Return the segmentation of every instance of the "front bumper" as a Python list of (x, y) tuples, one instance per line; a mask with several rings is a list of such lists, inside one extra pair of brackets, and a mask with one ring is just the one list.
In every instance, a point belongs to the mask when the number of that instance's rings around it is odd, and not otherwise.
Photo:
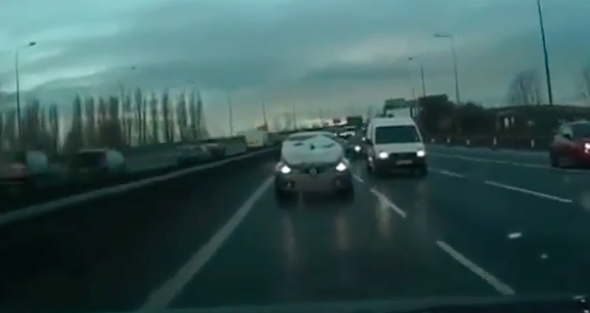
[(312, 192), (333, 191), (349, 188), (352, 184), (352, 174), (349, 169), (339, 172), (334, 169), (313, 175), (306, 173), (300, 172), (285, 174), (277, 173), (275, 177), (275, 186), (278, 190), (285, 191)]
[(419, 157), (414, 153), (407, 153), (405, 154), (392, 154), (387, 158), (383, 159), (379, 158), (373, 158), (373, 164), (376, 169), (414, 169), (427, 167), (426, 157)]

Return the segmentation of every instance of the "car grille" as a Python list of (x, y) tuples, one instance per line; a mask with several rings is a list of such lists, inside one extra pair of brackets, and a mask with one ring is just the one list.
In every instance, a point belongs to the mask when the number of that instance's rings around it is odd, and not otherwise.
[(407, 159), (414, 158), (416, 155), (416, 153), (393, 153), (389, 155), (391, 158), (402, 159)]
[(301, 173), (311, 173), (311, 172), (314, 168), (317, 174), (325, 172), (335, 167), (337, 165), (335, 164), (308, 164), (304, 165), (299, 165), (291, 168)]

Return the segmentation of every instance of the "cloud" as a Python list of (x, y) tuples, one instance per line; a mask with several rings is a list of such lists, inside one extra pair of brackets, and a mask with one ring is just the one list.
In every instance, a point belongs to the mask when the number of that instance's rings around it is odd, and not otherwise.
[[(231, 92), (237, 107), (243, 108), (243, 123), (248, 124), (261, 116), (256, 108), (264, 98), (276, 112), (290, 110), (290, 103), (297, 103), (301, 110), (316, 114), (318, 106), (337, 112), (351, 107), (380, 103), (388, 96), (410, 96), (419, 89), (418, 64), (425, 67), (427, 88), (430, 93), (448, 93), (454, 95), (452, 63), (449, 41), (431, 37), (436, 32), (454, 34), (458, 55), (462, 98), (497, 104), (502, 102), (511, 78), (521, 70), (536, 69), (543, 74), (538, 20), (535, 1), (491, 0), (462, 1), (458, 0), (274, 0), (241, 1), (235, 0), (145, 0), (61, 1), (59, 9), (39, 0), (11, 0), (0, 14), (0, 18), (10, 31), (0, 35), (1, 46), (18, 45), (16, 38), (39, 41), (37, 46), (22, 52), (22, 86), (33, 88), (34, 92), (45, 97), (64, 98), (76, 90), (103, 92), (114, 90), (119, 83), (151, 90), (186, 87), (189, 81), (204, 91), (209, 107), (225, 107), (226, 95)], [(587, 1), (543, 0), (548, 41), (557, 99), (570, 99), (576, 91), (575, 73), (586, 63), (590, 44), (585, 33), (589, 23), (584, 13), (590, 8)], [(6, 70), (0, 80), (12, 84), (11, 62), (3, 62)], [(28, 5), (40, 7), (25, 21), (22, 17)]]

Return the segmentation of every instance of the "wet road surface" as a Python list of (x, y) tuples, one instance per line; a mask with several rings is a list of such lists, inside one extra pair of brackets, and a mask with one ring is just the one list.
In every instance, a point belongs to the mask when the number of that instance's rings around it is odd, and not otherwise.
[[(429, 297), (436, 296), (470, 296), (545, 293), (584, 293), (590, 289), (590, 171), (550, 169), (546, 154), (523, 152), (430, 146), (427, 155), (431, 171), (428, 177), (421, 179), (403, 175), (377, 179), (366, 173), (362, 162), (355, 163), (355, 198), (349, 202), (328, 197), (304, 196), (290, 206), (279, 206), (274, 199), (271, 181), (273, 162), (269, 157), (229, 172), (197, 178), (186, 178), (172, 184), (154, 186), (93, 204), (91, 209), (114, 206), (116, 211), (133, 211), (118, 223), (116, 214), (96, 222), (105, 228), (124, 222), (130, 225), (127, 232), (94, 231), (93, 236), (105, 235), (102, 241), (92, 237), (93, 246), (86, 247), (84, 237), (76, 238), (76, 228), (61, 229), (59, 236), (53, 234), (57, 221), (50, 227), (40, 222), (36, 229), (45, 229), (44, 235), (51, 234), (44, 261), (36, 251), (34, 265), (20, 265), (23, 277), (10, 276), (14, 283), (2, 300), (9, 307), (59, 308), (66, 311), (135, 310), (141, 308), (177, 308), (275, 304), (293, 302)], [(24, 260), (24, 252), (13, 247), (10, 251), (12, 260)], [(50, 258), (51, 251), (60, 251)]]

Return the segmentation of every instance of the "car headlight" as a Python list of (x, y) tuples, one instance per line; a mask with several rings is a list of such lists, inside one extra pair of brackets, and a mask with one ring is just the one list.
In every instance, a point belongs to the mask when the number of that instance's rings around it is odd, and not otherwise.
[(291, 171), (290, 167), (284, 164), (279, 164), (277, 167), (277, 169), (280, 173), (285, 174), (289, 174)]
[(590, 150), (590, 143), (585, 143), (584, 147), (585, 147), (586, 150)]
[(388, 158), (388, 153), (386, 152), (379, 152), (378, 156), (380, 159), (384, 159)]
[(358, 146), (354, 146), (354, 150), (357, 152), (360, 152), (361, 148), (361, 147), (357, 145)]
[(425, 155), (425, 150), (418, 150), (416, 153), (418, 157), (424, 157)]
[(348, 167), (344, 162), (340, 162), (336, 167), (335, 169), (340, 172), (341, 172), (345, 171)]

